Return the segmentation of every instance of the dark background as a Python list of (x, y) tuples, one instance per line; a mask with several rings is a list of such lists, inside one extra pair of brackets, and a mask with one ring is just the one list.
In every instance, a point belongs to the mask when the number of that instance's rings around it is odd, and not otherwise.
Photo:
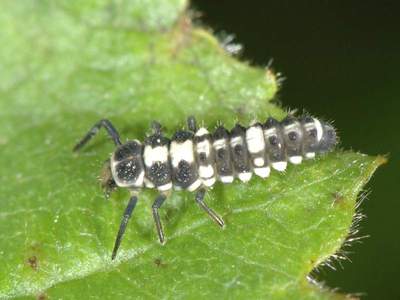
[(370, 235), (363, 242), (352, 244), (350, 258), (352, 262), (342, 262), (343, 268), (336, 262), (337, 272), (326, 268), (318, 274), (319, 280), (324, 280), (329, 287), (339, 287), (341, 292), (360, 293), (363, 299), (400, 299), (399, 269), (400, 265), (400, 195), (399, 184), (400, 122), (398, 116), (400, 109), (400, 3), (393, 1), (236, 1), (228, 0), (193, 0), (192, 5), (196, 12), (201, 12), (200, 22), (214, 30), (217, 35), (234, 34), (236, 42), (244, 46), (241, 57), (255, 65), (266, 66), (273, 57), (272, 69), (282, 73), (286, 79), (278, 96), (284, 107), (305, 109), (315, 115), (334, 121), (340, 135), (343, 148), (370, 154), (390, 154), (390, 162), (378, 170), (366, 189), (370, 194), (361, 206), (362, 212), (368, 216), (362, 221), (359, 236)]

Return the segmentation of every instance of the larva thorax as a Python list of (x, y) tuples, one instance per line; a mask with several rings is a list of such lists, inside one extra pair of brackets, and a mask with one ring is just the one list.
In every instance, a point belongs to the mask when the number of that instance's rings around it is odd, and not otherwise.
[(201, 128), (190, 131), (178, 131), (169, 139), (163, 136), (160, 130), (145, 139), (143, 144), (136, 140), (130, 141), (118, 147), (111, 157), (111, 169), (114, 180), (118, 186), (134, 189), (146, 188), (156, 188), (163, 193), (173, 188), (194, 191), (202, 186), (211, 187), (218, 180), (224, 183), (232, 183), (235, 177), (244, 182), (249, 181), (254, 173), (263, 178), (268, 177), (271, 170), (284, 171), (288, 162), (295, 164), (301, 164), (302, 160), (314, 158), (316, 154), (332, 150), (336, 144), (336, 134), (334, 128), (330, 124), (308, 116), (299, 118), (289, 116), (280, 122), (273, 118), (268, 118), (265, 123), (255, 123), (246, 128), (238, 124), (230, 132), (221, 125), (212, 134), (205, 128)]

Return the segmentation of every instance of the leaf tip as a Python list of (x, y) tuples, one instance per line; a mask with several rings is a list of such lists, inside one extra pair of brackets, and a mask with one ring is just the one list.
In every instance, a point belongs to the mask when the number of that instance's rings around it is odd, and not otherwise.
[(380, 166), (384, 164), (388, 163), (389, 159), (389, 155), (391, 154), (387, 153), (389, 154), (379, 155), (377, 156), (375, 160), (375, 161), (378, 167), (379, 166)]

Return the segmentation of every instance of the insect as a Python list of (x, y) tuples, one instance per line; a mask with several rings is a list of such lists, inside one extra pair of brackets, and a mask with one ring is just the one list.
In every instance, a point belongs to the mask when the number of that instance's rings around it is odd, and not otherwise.
[(232, 183), (236, 177), (242, 182), (248, 182), (252, 177), (253, 173), (263, 178), (268, 177), (272, 168), (283, 173), (289, 162), (296, 165), (301, 163), (303, 159), (313, 159), (316, 154), (328, 152), (334, 148), (337, 142), (337, 138), (335, 130), (331, 124), (308, 116), (297, 118), (290, 115), (280, 122), (270, 116), (265, 123), (255, 123), (246, 128), (237, 123), (233, 129), (229, 131), (222, 126), (217, 127), (214, 132), (210, 132), (204, 127), (198, 129), (195, 118), (192, 116), (187, 118), (187, 130), (177, 130), (170, 140), (162, 134), (161, 125), (157, 122), (152, 122), (152, 134), (146, 137), (143, 143), (137, 140), (130, 140), (123, 144), (117, 131), (109, 120), (104, 119), (97, 122), (75, 146), (74, 151), (79, 150), (103, 127), (117, 146), (107, 164), (108, 176), (105, 185), (107, 192), (115, 186), (130, 189), (131, 196), (122, 218), (112, 254), (114, 260), (118, 250), (128, 222), (137, 203), (139, 191), (143, 188), (156, 188), (159, 192), (152, 206), (152, 212), (160, 243), (164, 245), (165, 237), (159, 214), (159, 210), (165, 201), (172, 188), (179, 189), (184, 189), (195, 193), (194, 199), (197, 203), (220, 227), (224, 227), (224, 220), (205, 203), (204, 199), (207, 189), (213, 186), (218, 180), (225, 184)]

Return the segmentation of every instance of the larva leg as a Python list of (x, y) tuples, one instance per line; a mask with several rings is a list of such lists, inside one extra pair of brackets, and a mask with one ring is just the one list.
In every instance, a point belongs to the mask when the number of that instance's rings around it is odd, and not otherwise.
[(129, 201), (122, 218), (117, 236), (115, 242), (114, 248), (112, 254), (112, 260), (114, 260), (121, 243), (122, 238), (125, 232), (127, 225), (138, 200), (136, 196), (132, 196)]
[(221, 217), (216, 214), (212, 209), (208, 207), (206, 203), (204, 201), (205, 193), (205, 189), (199, 189), (196, 194), (195, 199), (196, 201), (203, 210), (210, 216), (212, 220), (216, 222), (219, 226), (224, 227), (224, 222)]
[(152, 206), (152, 212), (160, 242), (162, 244), (164, 244), (165, 240), (165, 238), (161, 222), (159, 214), (159, 209), (162, 205), (166, 199), (166, 196), (162, 194), (160, 194), (155, 200)]
[(119, 135), (117, 131), (109, 120), (105, 119), (102, 119), (95, 124), (80, 141), (74, 146), (73, 151), (77, 151), (85, 145), (102, 127), (104, 127), (116, 146), (121, 145)]

